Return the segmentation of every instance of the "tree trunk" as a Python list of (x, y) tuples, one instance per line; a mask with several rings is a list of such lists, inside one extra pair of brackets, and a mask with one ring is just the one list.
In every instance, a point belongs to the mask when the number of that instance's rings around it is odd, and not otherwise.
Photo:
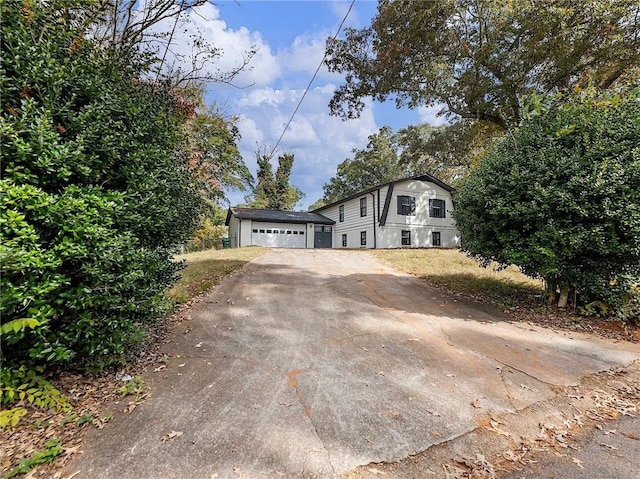
[(570, 291), (571, 288), (565, 283), (560, 286), (560, 294), (557, 305), (559, 309), (565, 309), (567, 308)]
[(557, 282), (553, 279), (545, 278), (546, 286), (546, 291), (547, 307), (556, 307), (558, 299), (557, 294)]

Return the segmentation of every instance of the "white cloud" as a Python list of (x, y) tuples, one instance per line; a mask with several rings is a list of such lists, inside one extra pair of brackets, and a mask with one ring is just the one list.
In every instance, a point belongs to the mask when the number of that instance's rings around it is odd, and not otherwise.
[(302, 71), (312, 73), (316, 70), (325, 53), (325, 40), (329, 34), (324, 35), (320, 33), (314, 36), (304, 35), (295, 37), (292, 45), (286, 49), (278, 53), (277, 58), (283, 69), (294, 72)]
[(312, 121), (315, 119), (310, 114), (310, 118), (302, 116), (295, 117), (291, 122), (283, 137), (282, 141), (286, 144), (291, 145), (291, 147), (297, 147), (315, 145), (320, 142), (317, 136)]
[[(371, 105), (366, 108), (359, 119), (346, 122), (329, 115), (327, 104), (335, 87), (329, 84), (319, 86), (309, 91), (279, 146), (275, 156), (285, 151), (293, 153), (295, 158), (291, 179), (293, 184), (303, 190), (307, 195), (300, 206), (307, 206), (322, 196), (322, 187), (336, 172), (337, 165), (352, 154), (353, 148), (361, 148), (366, 144), (368, 136), (378, 130)], [(254, 156), (256, 141), (272, 148), (276, 143), (292, 113), (303, 91), (294, 89), (277, 91), (269, 87), (245, 92), (236, 104), (240, 108), (241, 120), (239, 127), (242, 137), (239, 147), (247, 164), (255, 174), (256, 164)], [(231, 198), (232, 202), (241, 201), (243, 197)], [(263, 135), (258, 137), (257, 130)], [(267, 100), (256, 101), (262, 98)]]
[(242, 97), (238, 100), (238, 105), (245, 107), (253, 107), (265, 104), (272, 106), (281, 104), (285, 98), (281, 91), (270, 87), (263, 88), (250, 90), (249, 94)]
[[(237, 69), (242, 66), (244, 61), (254, 52), (247, 67), (242, 70), (233, 80), (234, 85), (242, 87), (253, 85), (261, 86), (268, 85), (281, 75), (280, 67), (269, 45), (264, 40), (259, 32), (251, 32), (245, 26), (235, 29), (229, 28), (225, 21), (220, 18), (220, 10), (210, 2), (199, 7), (188, 11), (176, 26), (166, 62), (169, 66), (176, 58), (193, 57), (193, 53), (198, 50), (193, 43), (201, 39), (217, 49), (220, 55), (212, 61), (207, 61), (203, 72), (215, 77)], [(172, 17), (155, 24), (150, 33), (167, 33), (172, 31), (175, 21)], [(138, 11), (141, 13), (145, 7), (145, 3), (140, 3)], [(159, 51), (163, 52), (164, 46)]]
[[(296, 107), (324, 54), (326, 38), (333, 35), (349, 6), (349, 2), (332, 2), (330, 6), (335, 16), (335, 24), (298, 35), (289, 46), (274, 53), (262, 34), (244, 27), (233, 29), (220, 17), (220, 11), (214, 4), (208, 3), (188, 15), (189, 22), (176, 30), (172, 50), (183, 55), (191, 52), (193, 35), (200, 35), (213, 45), (221, 49), (221, 54), (208, 73), (226, 72), (240, 66), (246, 53), (255, 47), (257, 52), (250, 62), (250, 69), (240, 72), (233, 84), (248, 88), (236, 89), (217, 84), (209, 85), (208, 97), (224, 103), (239, 118), (237, 126), (242, 134), (238, 146), (247, 165), (254, 175), (257, 167), (255, 153), (257, 147), (273, 148)], [(305, 207), (323, 196), (322, 186), (336, 173), (336, 165), (352, 155), (352, 150), (366, 147), (368, 136), (379, 130), (370, 99), (359, 119), (345, 121), (330, 115), (328, 104), (338, 84), (344, 82), (339, 74), (330, 74), (323, 65), (318, 76), (308, 92), (276, 152), (276, 157), (286, 151), (296, 155), (290, 182), (306, 192), (306, 197), (298, 207)], [(356, 3), (345, 25), (360, 26), (359, 13), (375, 9), (375, 4)], [(231, 204), (241, 203), (246, 192), (230, 192), (229, 197)], [(171, 31), (173, 20), (157, 26), (157, 31)], [(420, 109), (420, 117), (434, 120), (432, 111)]]
[(264, 134), (261, 128), (259, 128), (254, 119), (248, 117), (244, 115), (240, 115), (238, 120), (237, 125), (241, 133), (245, 144), (262, 144), (264, 141)]
[(438, 114), (444, 107), (444, 105), (435, 105), (430, 107), (422, 106), (418, 107), (418, 112), (420, 119), (422, 123), (427, 123), (433, 126), (437, 126), (449, 123), (444, 115), (438, 116)]
[[(345, 23), (345, 27), (361, 28), (369, 24), (370, 15), (377, 10), (375, 2), (372, 1), (368, 2), (363, 1), (361, 2), (356, 2), (350, 12)], [(345, 16), (349, 10), (350, 2), (341, 0), (329, 2), (329, 6), (336, 18), (336, 28)]]

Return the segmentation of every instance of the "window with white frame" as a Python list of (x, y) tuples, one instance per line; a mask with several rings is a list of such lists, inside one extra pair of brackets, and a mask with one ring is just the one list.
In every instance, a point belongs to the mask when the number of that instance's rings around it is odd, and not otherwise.
[(339, 222), (344, 222), (344, 205), (340, 205), (339, 208)]
[(404, 246), (410, 246), (411, 244), (411, 231), (409, 230), (402, 230), (401, 233), (401, 245)]
[(361, 246), (366, 246), (367, 242), (367, 232), (365, 231), (361, 231), (360, 234), (360, 242)]
[(360, 199), (360, 216), (363, 217), (367, 216), (367, 198), (365, 197)]
[(347, 234), (342, 234), (342, 247), (347, 247)]
[(434, 231), (431, 235), (432, 241), (432, 246), (441, 246), (441, 233), (439, 232)]
[(416, 206), (415, 197), (402, 195), (397, 196), (397, 215), (411, 216), (415, 215), (416, 211)]
[(446, 204), (445, 200), (439, 199), (429, 199), (429, 216), (436, 218), (445, 218), (446, 216), (445, 208)]

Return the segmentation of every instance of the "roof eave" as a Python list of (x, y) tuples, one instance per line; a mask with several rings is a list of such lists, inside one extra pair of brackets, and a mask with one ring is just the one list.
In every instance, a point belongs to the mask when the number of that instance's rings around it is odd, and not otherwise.
[(322, 210), (367, 194), (387, 186), (399, 183), (399, 182), (423, 179), (423, 181), (429, 181), (443, 188), (451, 193), (455, 191), (454, 188), (429, 174), (425, 174), (415, 175), (415, 176), (403, 178), (396, 180), (372, 187), (336, 201), (313, 210), (310, 212), (317, 212)]

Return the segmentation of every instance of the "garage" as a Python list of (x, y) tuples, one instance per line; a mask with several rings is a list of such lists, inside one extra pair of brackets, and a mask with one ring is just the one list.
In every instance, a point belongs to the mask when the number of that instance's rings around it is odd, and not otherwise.
[(229, 242), (232, 247), (259, 246), (283, 248), (331, 248), (334, 221), (318, 213), (281, 211), (242, 207), (231, 207), (228, 212), (225, 224), (229, 227)]
[(252, 221), (252, 245), (271, 247), (294, 248), (306, 248), (306, 224), (282, 223), (271, 223)]

